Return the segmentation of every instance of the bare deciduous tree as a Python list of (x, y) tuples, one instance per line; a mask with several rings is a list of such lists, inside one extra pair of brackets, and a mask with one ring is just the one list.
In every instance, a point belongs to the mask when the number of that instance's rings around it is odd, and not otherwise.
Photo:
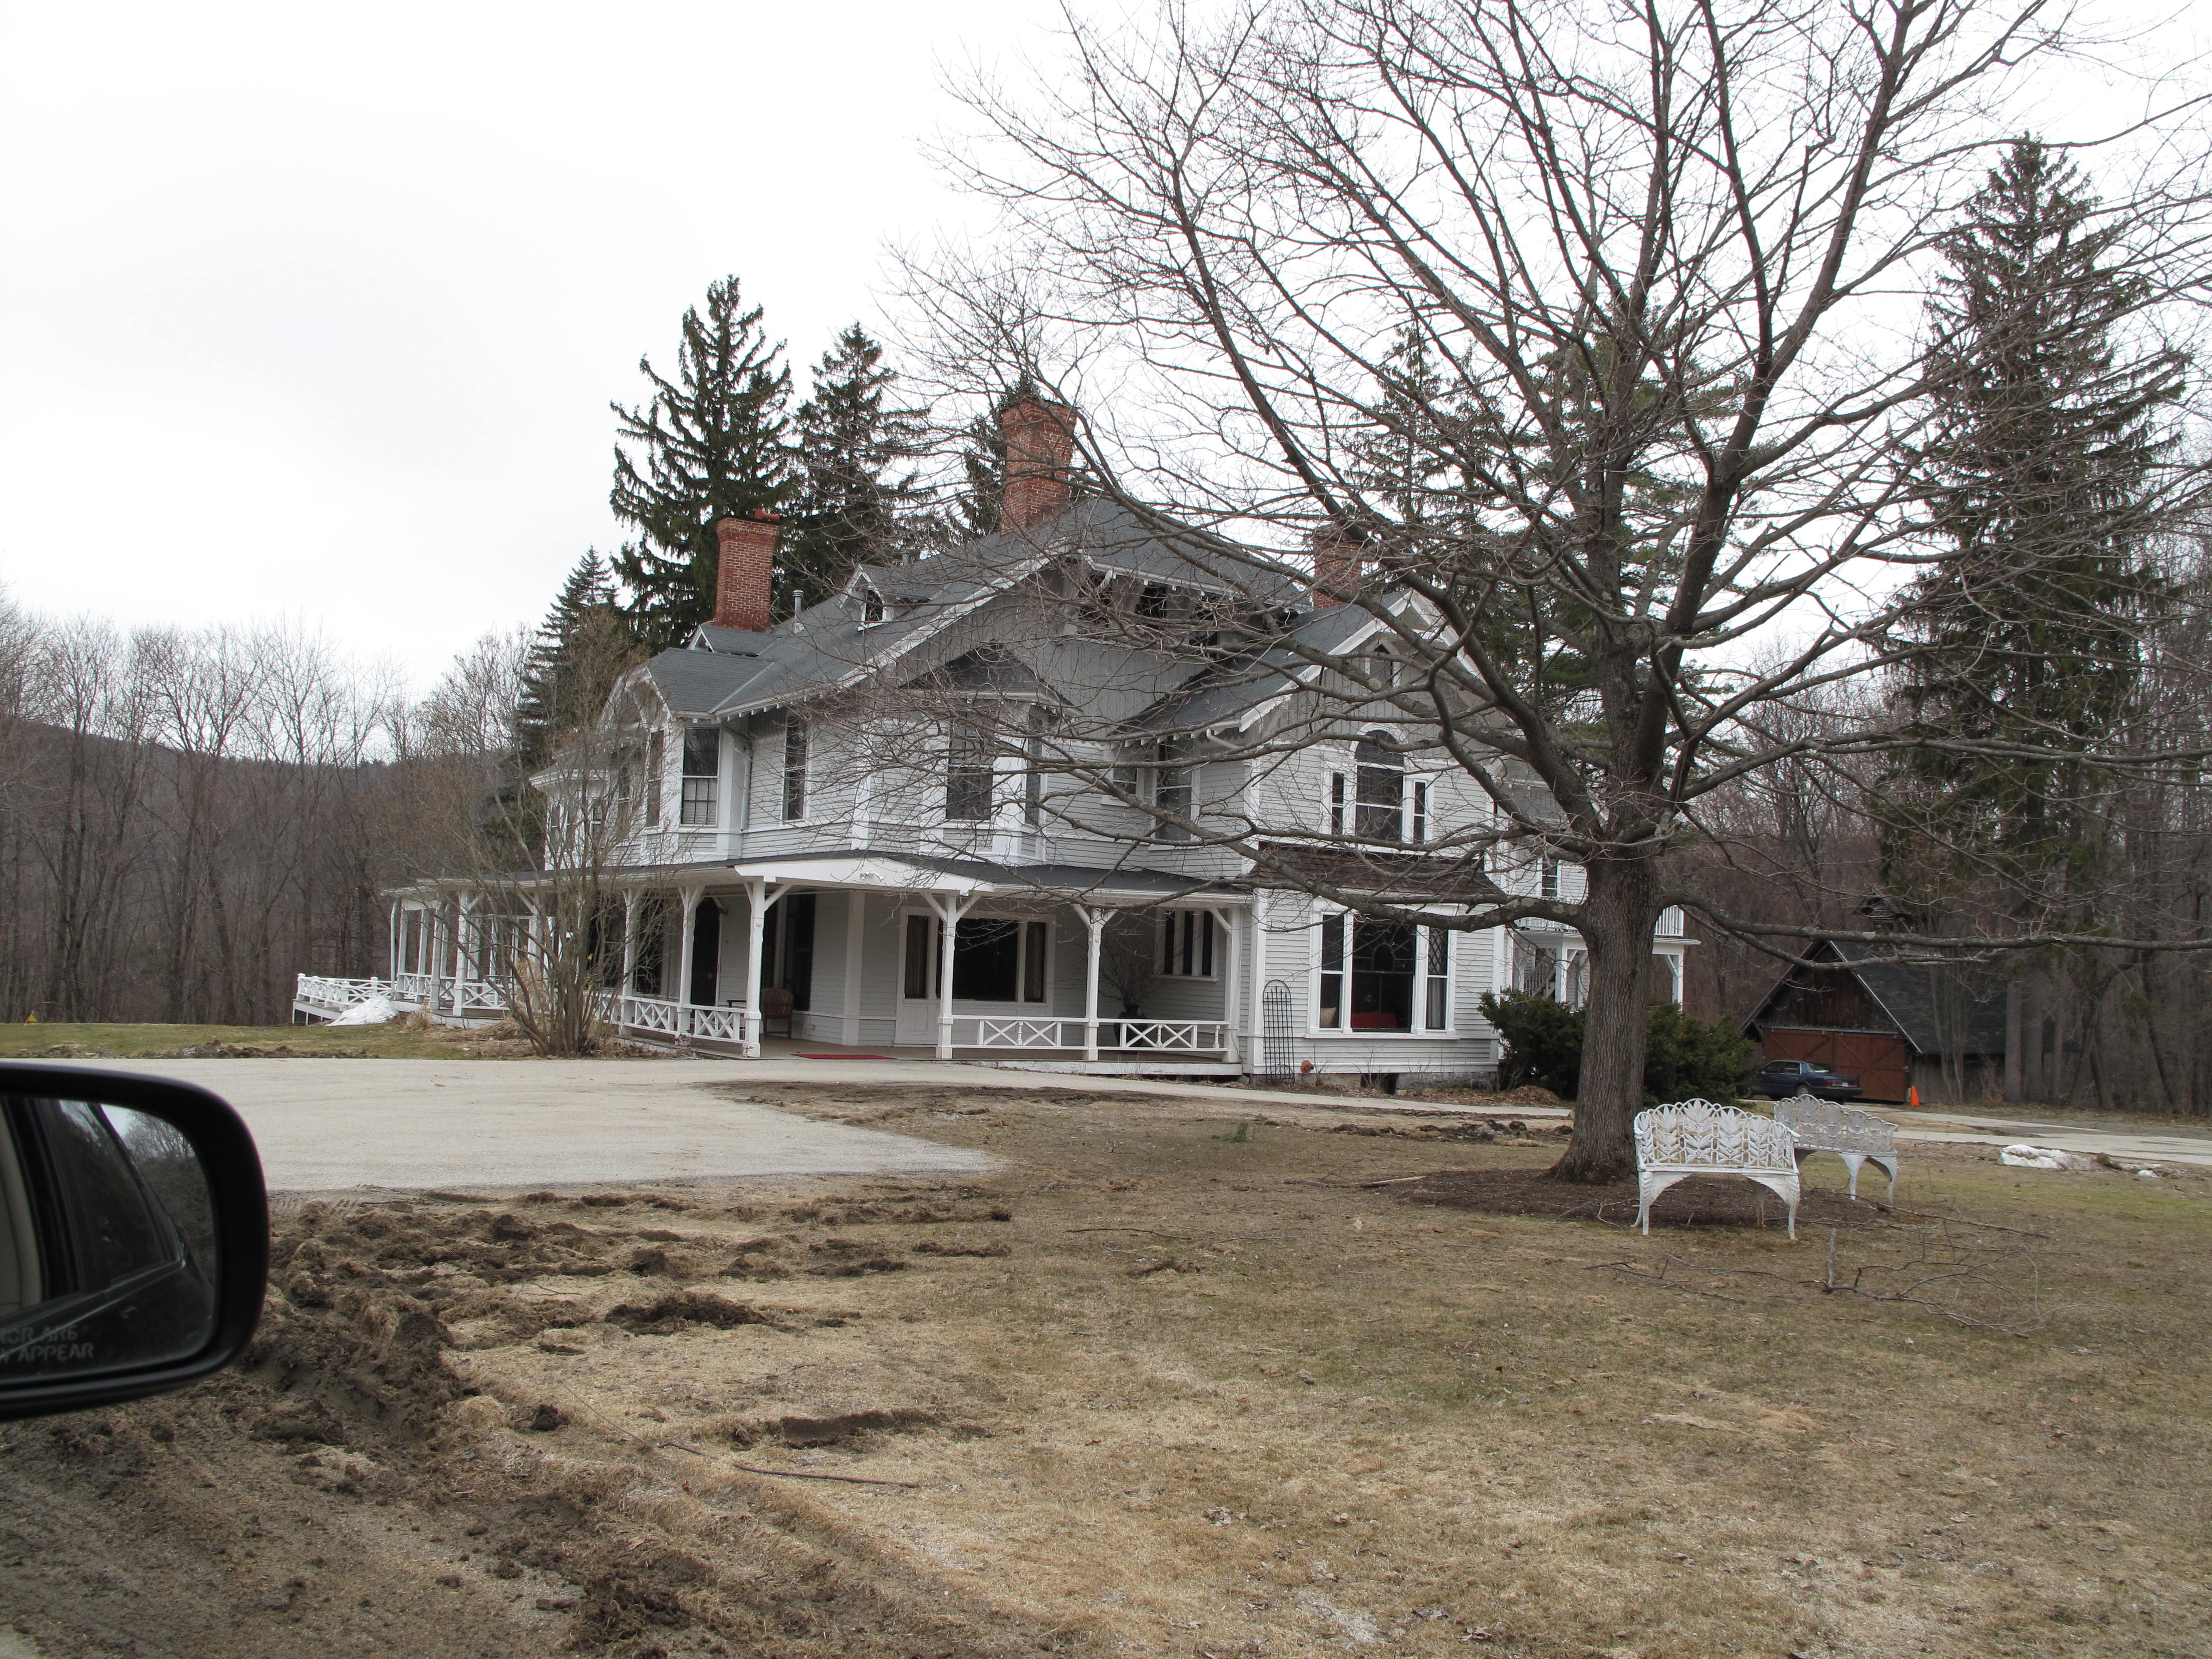
[[(1201, 26), (1177, 9), (1127, 34), (1073, 21), (1068, 76), (1029, 100), (977, 93), (992, 137), (960, 164), (1006, 210), (1004, 266), (947, 264), (924, 286), (945, 373), (1032, 378), (1077, 404), (1086, 386), (1115, 386), (1112, 408), (1092, 401), (1082, 450), (1096, 486), (1220, 565), (1242, 568), (1248, 605), (1224, 675), (1301, 675), (1336, 699), (1336, 714), (1243, 754), (1214, 727), (1151, 734), (1258, 763), (1393, 710), (1424, 728), (1490, 808), (1426, 849), (1427, 880), (1449, 905), (1377, 901), (1373, 877), (1334, 876), (1310, 853), (1380, 854), (1353, 823), (1319, 837), (1283, 821), (1180, 828), (1232, 847), (1273, 879), (1397, 919), (1475, 929), (1541, 919), (1576, 928), (1590, 952), (1581, 1107), (1561, 1177), (1610, 1181), (1626, 1169), (1641, 1080), (1654, 923), (1668, 904), (1786, 946), (1813, 922), (1732, 915), (1688, 854), (1723, 833), (1708, 805), (1799, 761), (1878, 751), (1900, 739), (1873, 698), (1808, 728), (1797, 714), (1832, 686), (1890, 669), (1900, 574), (1942, 555), (1917, 428), (1929, 419), (1931, 349), (1918, 310), (1947, 222), (2008, 136), (2007, 99), (2070, 48), (2060, 14), (2036, 1), (1859, 0), (1848, 3), (1298, 0)], [(2102, 205), (2145, 319), (2204, 276), (2203, 189), (2150, 161)], [(1397, 655), (1387, 676), (1297, 629), (1253, 635), (1286, 581), (1307, 580), (1382, 623)], [(1578, 893), (1506, 878), (1549, 858), (1586, 872)], [(2186, 506), (2202, 477), (2167, 466), (2149, 522)], [(2125, 155), (2155, 157), (2176, 117), (2148, 108)], [(1936, 950), (1988, 944), (1980, 932), (1888, 934)], [(1115, 438), (1111, 422), (1145, 425), (1145, 442)]]

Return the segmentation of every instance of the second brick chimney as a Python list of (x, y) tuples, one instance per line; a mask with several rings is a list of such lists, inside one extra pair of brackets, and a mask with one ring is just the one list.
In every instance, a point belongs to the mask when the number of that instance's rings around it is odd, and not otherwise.
[(1067, 406), (1030, 395), (1008, 404), (1000, 413), (1000, 430), (1006, 449), (1005, 482), (1000, 515), (1002, 529), (1011, 532), (1025, 532), (1064, 512), (1070, 495), (1069, 471), (1073, 452), (1074, 411)]
[(775, 550), (781, 527), (780, 515), (769, 509), (757, 507), (743, 516), (726, 516), (715, 520), (719, 559), (714, 625), (747, 632), (766, 632), (772, 624), (772, 593)]
[(1362, 582), (1366, 538), (1358, 531), (1338, 520), (1331, 519), (1312, 532), (1310, 538), (1314, 569), (1312, 603), (1316, 609), (1334, 606), (1356, 597)]

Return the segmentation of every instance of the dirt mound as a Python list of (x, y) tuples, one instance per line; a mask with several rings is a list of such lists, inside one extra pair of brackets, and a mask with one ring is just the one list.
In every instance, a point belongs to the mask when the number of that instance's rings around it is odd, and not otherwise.
[(785, 1444), (794, 1447), (816, 1447), (848, 1443), (868, 1432), (903, 1432), (935, 1425), (943, 1420), (938, 1413), (921, 1409), (902, 1408), (896, 1409), (865, 1409), (824, 1417), (787, 1415), (777, 1420), (776, 1431)]
[(666, 1295), (644, 1305), (623, 1304), (608, 1311), (605, 1322), (641, 1334), (671, 1334), (692, 1323), (726, 1328), (750, 1324), (778, 1325), (776, 1318), (754, 1307), (702, 1291), (686, 1291)]
[[(1538, 1170), (1502, 1169), (1438, 1171), (1390, 1189), (1404, 1201), (1499, 1214), (1538, 1216), (1633, 1225), (1639, 1205), (1634, 1180), (1596, 1186), (1551, 1181)], [(1785, 1224), (1785, 1207), (1776, 1195), (1745, 1179), (1692, 1177), (1671, 1187), (1654, 1203), (1650, 1218), (1653, 1227), (1773, 1227)], [(1803, 1191), (1797, 1216), (1800, 1230), (1810, 1226), (1860, 1227), (1883, 1224), (1882, 1206), (1821, 1188)]]

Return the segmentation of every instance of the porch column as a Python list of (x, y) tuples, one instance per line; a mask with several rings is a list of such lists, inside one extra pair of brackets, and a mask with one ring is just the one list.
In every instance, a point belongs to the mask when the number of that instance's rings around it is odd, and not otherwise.
[(404, 901), (394, 900), (388, 918), (388, 978), (396, 981), (400, 971), (400, 943), (404, 930), (403, 921)]
[(940, 920), (939, 966), (940, 988), (936, 1058), (947, 1060), (952, 1058), (954, 958), (957, 922), (978, 901), (974, 894), (963, 898), (925, 895), (926, 898)]
[(703, 894), (703, 886), (691, 885), (679, 888), (680, 946), (677, 994), (671, 1000), (676, 1006), (676, 1037), (687, 1041), (690, 1034), (690, 997), (696, 943), (694, 925), (696, 908)]
[(750, 878), (744, 884), (748, 909), (748, 943), (746, 950), (745, 996), (742, 1020), (741, 1054), (744, 1058), (760, 1057), (763, 1025), (761, 995), (763, 986), (763, 961), (767, 902), (765, 878)]
[(641, 896), (635, 889), (630, 889), (624, 891), (624, 914), (622, 965), (618, 999), (626, 999), (633, 994), (637, 958), (637, 916)]
[[(866, 892), (856, 889), (848, 891), (845, 981), (842, 1040), (848, 1045), (857, 1047), (860, 1042), (860, 1020), (861, 963), (865, 951)], [(865, 791), (868, 780), (864, 776), (861, 787)]]
[(1265, 917), (1266, 893), (1255, 890), (1248, 914), (1253, 935), (1249, 973), (1252, 983), (1243, 1052), (1252, 1054), (1257, 1059), (1263, 1059), (1261, 988), (1266, 978), (1267, 950)]
[(1212, 908), (1210, 913), (1226, 935), (1223, 1010), (1224, 1063), (1237, 1064), (1239, 1058), (1237, 1018), (1241, 1000), (1240, 977), (1241, 958), (1239, 924), (1240, 912), (1228, 908)]
[(424, 923), (426, 971), (428, 981), (423, 1005), (426, 1011), (434, 1015), (440, 1001), (444, 955), (446, 906), (441, 899), (435, 905), (424, 906)]
[(1098, 1006), (1102, 933), (1112, 913), (1106, 909), (1079, 906), (1077, 910), (1085, 924), (1088, 934), (1085, 1013), (1085, 1060), (1095, 1063), (1099, 1058), (1098, 1026)]
[(456, 902), (454, 954), (454, 976), (452, 1006), (457, 1018), (464, 1013), (467, 982), (481, 976), (480, 964), (476, 959), (471, 922), (477, 896), (471, 894), (459, 896)]

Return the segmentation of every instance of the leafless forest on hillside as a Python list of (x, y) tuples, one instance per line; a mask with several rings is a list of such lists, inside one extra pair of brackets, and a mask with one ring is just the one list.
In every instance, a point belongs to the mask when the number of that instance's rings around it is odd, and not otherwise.
[(489, 641), (421, 702), (410, 702), (389, 673), (345, 661), (320, 640), (276, 627), (123, 634), (93, 619), (50, 620), (0, 608), (0, 1018), (20, 1019), (260, 1024), (286, 1021), (296, 972), (379, 973), (385, 964), (388, 908), (379, 890), (437, 860), (435, 799), (455, 752), (479, 747), (482, 711), (467, 702), (483, 661), (512, 653)]

